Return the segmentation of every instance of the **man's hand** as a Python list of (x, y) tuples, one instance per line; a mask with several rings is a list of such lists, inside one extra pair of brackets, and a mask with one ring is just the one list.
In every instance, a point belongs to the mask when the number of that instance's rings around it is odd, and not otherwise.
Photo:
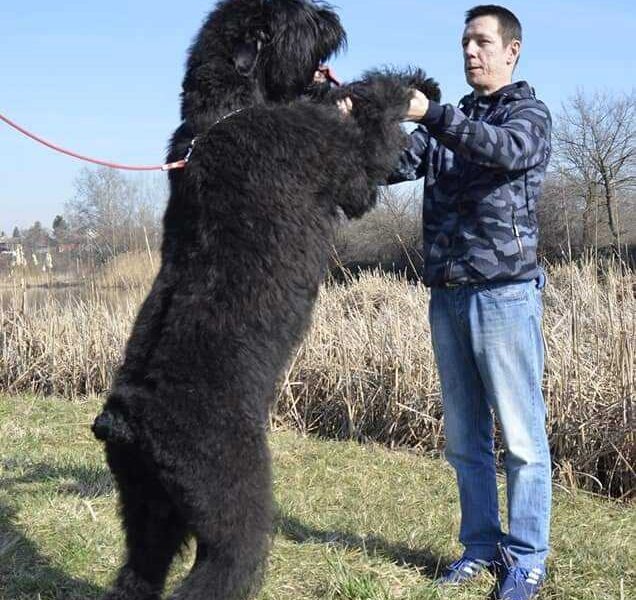
[(325, 83), (327, 80), (327, 78), (325, 74), (322, 70), (319, 69), (314, 72), (313, 81), (314, 83), (321, 84)]
[(337, 101), (337, 106), (340, 111), (344, 116), (348, 116), (351, 113), (353, 106), (351, 99), (348, 97), (344, 99)]
[(418, 90), (414, 89), (413, 94), (405, 120), (409, 121), (418, 121), (426, 115), (429, 107), (429, 99), (423, 93)]

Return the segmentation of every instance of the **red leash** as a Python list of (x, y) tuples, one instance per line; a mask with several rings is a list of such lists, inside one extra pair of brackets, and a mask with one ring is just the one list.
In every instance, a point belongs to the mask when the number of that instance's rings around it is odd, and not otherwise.
[(135, 171), (152, 171), (156, 170), (167, 171), (175, 169), (184, 168), (187, 163), (186, 159), (162, 165), (146, 166), (135, 166), (113, 163), (84, 156), (58, 146), (36, 135), (21, 127), (0, 113), (0, 119), (10, 126), (26, 136), (54, 150), (78, 159), (100, 165), (112, 168)]
[[(111, 168), (134, 171), (166, 171), (183, 168), (186, 166), (194, 144), (194, 139), (191, 144), (186, 157), (178, 161), (162, 165), (142, 166), (125, 165), (96, 159), (85, 156), (63, 148), (38, 136), (15, 123), (0, 113), (0, 120), (4, 122), (24, 135), (56, 151), (78, 159), (99, 165)], [(330, 68), (326, 65), (320, 65), (319, 72), (330, 82), (337, 86), (341, 86), (341, 83)], [(231, 113), (223, 117), (216, 122), (218, 123), (235, 114), (242, 111), (238, 110)]]

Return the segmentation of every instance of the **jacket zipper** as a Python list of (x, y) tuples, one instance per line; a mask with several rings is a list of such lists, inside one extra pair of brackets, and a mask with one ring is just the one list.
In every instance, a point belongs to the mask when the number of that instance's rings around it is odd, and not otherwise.
[(455, 259), (449, 259), (451, 260), (447, 261), (446, 268), (445, 281), (446, 283), (450, 282), (451, 274), (453, 266), (454, 260)]
[(514, 234), (520, 254), (523, 259), (524, 256), (524, 250), (523, 245), (517, 224), (514, 209), (512, 209), (512, 225)]

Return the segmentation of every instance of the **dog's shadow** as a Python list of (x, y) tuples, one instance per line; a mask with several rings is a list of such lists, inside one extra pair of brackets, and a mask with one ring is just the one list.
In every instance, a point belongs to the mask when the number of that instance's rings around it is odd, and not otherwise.
[(299, 544), (308, 543), (321, 543), (335, 545), (344, 549), (355, 549), (360, 550), (367, 554), (379, 556), (404, 567), (417, 569), (425, 577), (433, 579), (441, 572), (443, 566), (450, 561), (449, 557), (441, 556), (436, 554), (427, 548), (414, 549), (402, 544), (390, 542), (380, 536), (373, 535), (363, 536), (357, 533), (333, 530), (322, 530), (310, 527), (293, 517), (284, 515), (279, 512), (276, 517), (273, 532)]
[[(0, 598), (46, 598), (52, 600), (89, 600), (101, 597), (105, 590), (85, 580), (73, 577), (51, 564), (50, 559), (42, 553), (35, 542), (27, 537), (20, 526), (20, 518), (17, 508), (9, 504), (0, 502)], [(64, 494), (72, 494), (82, 498), (94, 498), (109, 492), (113, 488), (109, 472), (104, 469), (79, 466), (60, 466), (37, 463), (24, 465), (23, 473), (15, 477), (5, 477), (0, 480), (0, 491), (9, 491), (17, 486), (49, 482), (55, 483), (58, 492)], [(19, 464), (6, 458), (3, 462), (5, 467), (15, 468)]]
[[(0, 502), (0, 597), (15, 597), (15, 590), (61, 600), (90, 599), (98, 597), (105, 591), (86, 581), (70, 577), (50, 564), (38, 549), (35, 543), (27, 538), (18, 528), (16, 510)], [(274, 522), (274, 532), (298, 544), (319, 543), (334, 545), (344, 549), (357, 549), (367, 554), (379, 556), (404, 567), (417, 569), (424, 577), (435, 578), (449, 557), (440, 556), (425, 548), (414, 549), (402, 544), (389, 542), (381, 536), (373, 535), (365, 536), (354, 532), (334, 530), (324, 530), (312, 527), (291, 516), (286, 515), (279, 511)], [(28, 464), (21, 475), (11, 478), (5, 478), (0, 481), (0, 490), (6, 490), (24, 484), (54, 482), (58, 493), (74, 495), (84, 499), (89, 499), (112, 493), (113, 487), (110, 471), (101, 467), (88, 467), (81, 465), (51, 465), (44, 463)], [(34, 573), (32, 577), (25, 590), (25, 573)], [(17, 464), (5, 459), (4, 466), (16, 468)]]

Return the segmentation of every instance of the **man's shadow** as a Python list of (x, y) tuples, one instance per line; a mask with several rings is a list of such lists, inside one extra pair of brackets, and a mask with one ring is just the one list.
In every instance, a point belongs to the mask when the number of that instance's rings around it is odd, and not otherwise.
[(356, 549), (368, 554), (380, 556), (401, 566), (417, 569), (420, 573), (429, 578), (433, 579), (442, 571), (444, 566), (451, 561), (449, 557), (441, 556), (434, 553), (427, 548), (412, 549), (403, 544), (389, 542), (380, 536), (362, 536), (356, 533), (333, 530), (322, 530), (310, 527), (293, 517), (284, 515), (279, 512), (276, 517), (274, 529), (275, 534), (279, 534), (290, 540), (299, 544), (315, 542), (336, 545), (344, 549)]
[[(41, 553), (36, 544), (25, 536), (19, 525), (19, 516), (15, 507), (0, 502), (0, 598), (45, 598), (53, 600), (89, 600), (98, 598), (104, 594), (105, 590), (87, 581), (72, 577), (52, 565), (50, 559)], [(17, 485), (50, 481), (54, 479), (71, 482), (60, 487), (62, 493), (72, 493), (84, 498), (94, 498), (112, 489), (109, 473), (103, 469), (99, 470), (75, 466), (59, 467), (40, 463), (28, 466), (28, 470), (23, 476), (0, 479), (0, 490), (12, 489)]]

